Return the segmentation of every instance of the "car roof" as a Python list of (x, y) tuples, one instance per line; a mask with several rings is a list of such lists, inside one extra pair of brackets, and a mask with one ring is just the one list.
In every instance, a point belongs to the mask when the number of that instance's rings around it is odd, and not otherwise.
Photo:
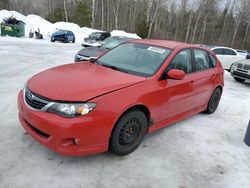
[(229, 47), (219, 46), (215, 46), (211, 48), (211, 50), (221, 48), (228, 49), (236, 51), (235, 49)]
[(60, 30), (56, 31), (57, 32), (73, 32), (68, 30), (58, 29)]
[(153, 45), (166, 48), (173, 49), (179, 46), (186, 47), (201, 47), (199, 46), (194, 44), (190, 44), (181, 42), (166, 40), (150, 39), (138, 39), (134, 40), (130, 40), (129, 42), (145, 44)]

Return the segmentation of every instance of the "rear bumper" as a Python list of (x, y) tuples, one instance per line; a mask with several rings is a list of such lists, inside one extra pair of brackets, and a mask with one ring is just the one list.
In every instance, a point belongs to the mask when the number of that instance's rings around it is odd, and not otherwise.
[(81, 156), (104, 152), (108, 150), (108, 146), (109, 138), (111, 130), (111, 126), (104, 126), (99, 124), (101, 123), (97, 121), (93, 121), (94, 118), (90, 116), (86, 116), (77, 118), (64, 118), (55, 114), (37, 111), (32, 110), (25, 105), (22, 92), (21, 90), (18, 96), (18, 101), (19, 119), (22, 125), (27, 132), (36, 140), (43, 145), (51, 149), (60, 154), (70, 156)]

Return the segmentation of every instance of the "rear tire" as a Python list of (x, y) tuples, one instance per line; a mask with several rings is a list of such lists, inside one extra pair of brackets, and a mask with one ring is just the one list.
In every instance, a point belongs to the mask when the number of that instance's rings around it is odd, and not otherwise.
[(215, 112), (217, 108), (220, 101), (222, 92), (220, 88), (216, 88), (211, 96), (209, 101), (208, 104), (207, 109), (204, 111), (208, 114), (211, 114)]
[(147, 119), (145, 115), (142, 111), (136, 110), (132, 110), (123, 115), (116, 124), (112, 132), (112, 134), (110, 140), (110, 151), (115, 154), (121, 156), (126, 155), (134, 151), (141, 143), (142, 142), (147, 130)]
[(235, 80), (242, 83), (246, 80), (245, 79), (237, 78), (239, 77), (234, 77)]

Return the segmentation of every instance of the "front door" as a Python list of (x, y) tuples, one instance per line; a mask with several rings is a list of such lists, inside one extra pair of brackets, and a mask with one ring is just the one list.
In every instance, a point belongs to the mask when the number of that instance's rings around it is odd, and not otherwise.
[(170, 79), (159, 81), (159, 86), (157, 98), (158, 108), (158, 115), (157, 120), (162, 121), (183, 113), (193, 108), (194, 88), (194, 82), (192, 74), (190, 74), (192, 70), (191, 53), (190, 48), (182, 51), (177, 54), (169, 65), (167, 71), (173, 69), (177, 69), (182, 70), (187, 74), (183, 80), (178, 80)]

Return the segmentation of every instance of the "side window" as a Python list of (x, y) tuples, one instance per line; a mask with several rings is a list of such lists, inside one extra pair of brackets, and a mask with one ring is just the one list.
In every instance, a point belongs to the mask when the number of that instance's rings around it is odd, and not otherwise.
[(188, 73), (192, 72), (191, 54), (191, 51), (188, 49), (189, 50), (184, 50), (178, 53), (174, 58), (168, 67), (168, 70), (175, 69), (182, 70), (186, 73)]
[(193, 68), (194, 72), (205, 70), (211, 68), (210, 61), (209, 57), (208, 56), (207, 52), (206, 52), (202, 50), (195, 49), (193, 50), (194, 52), (194, 59), (195, 61), (193, 63)]
[(224, 54), (227, 55), (238, 55), (232, 50), (228, 49), (224, 49)]
[(212, 64), (214, 68), (216, 66), (217, 62), (216, 58), (212, 55), (209, 53), (208, 53)]
[(223, 49), (221, 48), (216, 48), (218, 49), (214, 49), (213, 52), (217, 55), (223, 55)]

